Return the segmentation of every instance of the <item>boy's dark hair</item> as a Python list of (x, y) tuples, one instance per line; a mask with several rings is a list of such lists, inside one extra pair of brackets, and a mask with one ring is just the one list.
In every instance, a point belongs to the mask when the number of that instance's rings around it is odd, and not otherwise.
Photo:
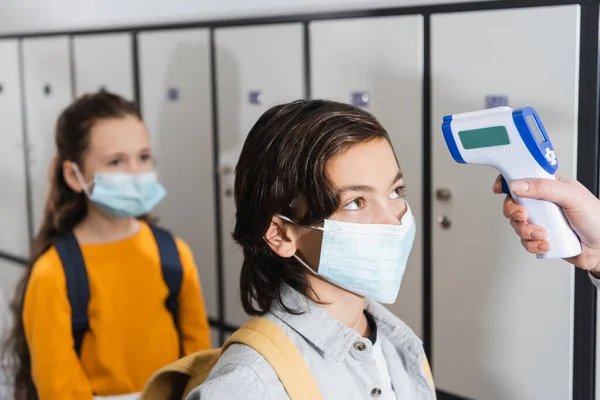
[[(236, 167), (235, 182), (236, 223), (233, 237), (241, 245), (244, 255), (240, 283), (241, 299), (245, 311), (252, 316), (262, 315), (269, 311), (274, 300), (287, 311), (295, 313), (282, 302), (280, 288), (283, 281), (305, 295), (311, 290), (304, 267), (294, 259), (282, 258), (273, 252), (263, 238), (267, 231), (274, 215), (280, 214), (293, 219), (303, 225), (315, 225), (334, 213), (340, 206), (339, 192), (326, 174), (327, 163), (334, 157), (356, 144), (368, 142), (377, 139), (384, 139), (391, 143), (387, 132), (371, 114), (359, 108), (342, 103), (320, 100), (302, 100), (276, 106), (264, 113), (249, 132)], [(299, 205), (306, 211), (301, 215)]]

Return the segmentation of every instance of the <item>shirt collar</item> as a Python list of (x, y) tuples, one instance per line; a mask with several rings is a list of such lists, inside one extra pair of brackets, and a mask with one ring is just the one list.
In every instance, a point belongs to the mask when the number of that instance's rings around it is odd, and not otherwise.
[(368, 338), (374, 346), (377, 340), (377, 324), (375, 321), (373, 316), (365, 308), (364, 313), (365, 315), (370, 329), (370, 333), (368, 337)]
[(270, 312), (276, 316), (310, 342), (321, 352), (339, 362), (347, 355), (350, 348), (361, 336), (355, 331), (334, 318), (319, 306), (305, 296), (286, 284), (282, 284), (280, 292), (282, 301), (285, 306), (290, 309), (298, 312), (299, 314), (293, 314), (286, 311), (278, 304), (274, 303)]
[[(334, 318), (323, 309), (305, 296), (286, 284), (282, 284), (280, 292), (283, 303), (286, 307), (301, 314), (296, 315), (285, 311), (281, 306), (275, 303), (271, 309), (271, 313), (288, 325), (316, 347), (321, 352), (339, 362), (346, 356), (354, 343), (362, 339), (360, 334)], [(383, 334), (394, 344), (397, 349), (421, 365), (424, 359), (424, 353), (422, 349), (422, 342), (410, 328), (383, 306), (375, 302), (367, 300), (366, 311), (371, 314), (376, 325), (378, 334)]]

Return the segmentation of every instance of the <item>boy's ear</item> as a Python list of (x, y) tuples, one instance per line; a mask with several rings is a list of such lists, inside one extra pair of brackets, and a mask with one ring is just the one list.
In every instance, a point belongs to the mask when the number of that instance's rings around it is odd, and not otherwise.
[(264, 237), (265, 240), (269, 246), (275, 253), (284, 258), (291, 258), (297, 251), (297, 240), (296, 236), (291, 228), (290, 224), (282, 220), (280, 217), (274, 216), (268, 229)]

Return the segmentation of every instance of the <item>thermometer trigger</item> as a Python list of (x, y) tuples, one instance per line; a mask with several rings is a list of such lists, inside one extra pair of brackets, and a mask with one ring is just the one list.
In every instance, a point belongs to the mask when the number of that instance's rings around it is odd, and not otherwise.
[(502, 175), (501, 177), (502, 193), (505, 194), (510, 194), (510, 191), (507, 183), (504, 177)]

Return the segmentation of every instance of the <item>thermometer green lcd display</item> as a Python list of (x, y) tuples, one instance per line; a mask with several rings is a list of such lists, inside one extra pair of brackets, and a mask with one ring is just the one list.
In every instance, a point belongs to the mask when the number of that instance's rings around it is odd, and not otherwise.
[(458, 133), (459, 137), (464, 149), (468, 150), (473, 149), (498, 146), (503, 145), (508, 145), (510, 141), (508, 133), (504, 126), (495, 126), (493, 127), (489, 127), (470, 130), (463, 130)]

